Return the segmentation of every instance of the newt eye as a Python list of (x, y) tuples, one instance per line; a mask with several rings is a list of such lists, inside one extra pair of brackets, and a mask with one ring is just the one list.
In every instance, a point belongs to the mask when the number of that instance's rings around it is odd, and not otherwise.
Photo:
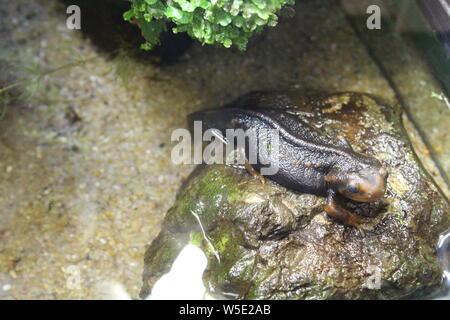
[(351, 193), (357, 193), (358, 191), (358, 187), (353, 185), (350, 185), (346, 187), (347, 191)]

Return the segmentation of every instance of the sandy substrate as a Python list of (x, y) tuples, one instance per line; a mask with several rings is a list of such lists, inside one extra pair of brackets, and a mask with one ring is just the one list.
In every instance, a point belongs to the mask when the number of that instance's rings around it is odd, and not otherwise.
[(207, 107), (219, 106), (248, 91), (266, 89), (294, 89), (304, 92), (360, 91), (378, 95), (394, 103), (395, 95), (351, 27), (343, 12), (330, 1), (306, 1), (298, 3), (295, 17), (283, 20), (277, 28), (271, 28), (251, 41), (247, 52), (202, 46), (194, 42), (176, 64), (160, 66), (129, 58), (126, 67), (132, 76), (126, 81), (118, 75), (118, 59), (113, 59), (80, 31), (67, 30), (65, 8), (61, 2), (50, 0), (2, 2), (0, 6), (0, 88), (30, 75), (23, 67), (41, 68), (41, 72), (66, 65), (79, 59), (87, 59), (86, 63), (64, 68), (43, 78), (34, 96), (29, 96), (30, 88), (18, 87), (11, 92), (25, 96), (7, 105), (6, 115), (0, 122), (0, 299), (73, 299), (106, 298), (105, 285), (116, 282), (122, 284), (135, 299), (142, 284), (141, 279), (145, 246), (156, 236), (165, 213), (174, 200), (177, 189), (191, 171), (193, 166), (176, 166), (170, 160), (172, 130), (186, 126), (185, 118), (188, 113)]

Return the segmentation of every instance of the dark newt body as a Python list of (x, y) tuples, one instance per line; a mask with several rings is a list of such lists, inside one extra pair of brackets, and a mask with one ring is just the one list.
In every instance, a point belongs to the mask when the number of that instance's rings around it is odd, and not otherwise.
[[(269, 163), (277, 163), (278, 171), (274, 174), (266, 177), (286, 187), (297, 191), (319, 195), (328, 197), (325, 209), (328, 214), (340, 220), (347, 225), (358, 226), (360, 218), (352, 213), (338, 206), (335, 198), (339, 194), (356, 201), (365, 202), (377, 200), (384, 195), (387, 173), (378, 160), (355, 152), (345, 139), (339, 136), (333, 142), (313, 130), (309, 125), (298, 117), (285, 110), (262, 108), (225, 108), (194, 113), (189, 116), (189, 122), (202, 121), (204, 129), (214, 128), (219, 130), (225, 135), (225, 129), (252, 129), (256, 134), (258, 144), (267, 137), (268, 130), (277, 130), (279, 134), (278, 152), (258, 153), (258, 162), (250, 164), (258, 171)], [(246, 154), (252, 146), (247, 144)]]

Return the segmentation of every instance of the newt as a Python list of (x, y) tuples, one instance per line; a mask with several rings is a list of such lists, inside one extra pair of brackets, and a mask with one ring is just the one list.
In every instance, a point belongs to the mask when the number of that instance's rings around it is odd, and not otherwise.
[[(258, 172), (276, 156), (278, 163), (278, 169), (276, 173), (266, 177), (292, 190), (326, 197), (325, 213), (348, 226), (358, 227), (362, 221), (361, 217), (340, 206), (337, 201), (340, 196), (359, 202), (371, 202), (383, 198), (386, 188), (387, 171), (376, 158), (355, 152), (350, 144), (343, 135), (337, 135), (333, 140), (316, 131), (300, 116), (287, 109), (260, 107), (256, 104), (244, 107), (238, 104), (231, 104), (224, 108), (196, 112), (188, 116), (189, 122), (202, 121), (203, 126), (210, 129), (214, 128), (224, 134), (227, 129), (233, 129), (254, 130), (258, 141), (265, 138), (267, 130), (277, 130), (279, 137), (279, 146), (277, 154), (271, 153), (258, 154), (257, 162), (250, 165)], [(253, 146), (248, 144), (246, 148), (246, 155)]]

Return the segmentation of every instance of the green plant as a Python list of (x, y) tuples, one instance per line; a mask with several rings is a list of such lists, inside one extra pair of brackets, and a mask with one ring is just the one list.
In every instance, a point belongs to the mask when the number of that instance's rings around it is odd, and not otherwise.
[(167, 23), (171, 22), (175, 25), (172, 29), (173, 33), (186, 32), (193, 38), (197, 39), (204, 44), (221, 44), (225, 47), (236, 45), (239, 49), (244, 50), (250, 36), (261, 31), (266, 26), (276, 26), (278, 18), (277, 14), (284, 5), (294, 4), (295, 0), (131, 0), (131, 9), (124, 13), (124, 19), (138, 24), (146, 41), (141, 47), (149, 50), (159, 43), (159, 37), (162, 32), (167, 30)]

